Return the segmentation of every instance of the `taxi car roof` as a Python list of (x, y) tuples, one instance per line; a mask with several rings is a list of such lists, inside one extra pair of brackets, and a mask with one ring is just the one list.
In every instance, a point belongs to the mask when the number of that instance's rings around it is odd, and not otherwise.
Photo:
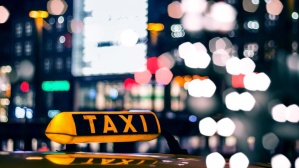
[[(204, 157), (189, 155), (158, 154), (138, 154), (102, 153), (80, 152), (69, 153), (59, 152), (0, 152), (0, 160), (1, 168), (41, 168), (39, 167), (47, 168), (51, 168), (70, 167), (74, 168), (95, 167), (107, 167), (111, 168), (124, 167), (151, 167), (160, 168), (171, 167), (175, 168), (175, 167), (200, 168), (206, 168), (205, 158)], [(257, 168), (270, 167), (266, 165), (257, 165), (255, 166), (249, 166), (249, 168)], [(225, 168), (229, 168), (229, 164), (226, 164)]]

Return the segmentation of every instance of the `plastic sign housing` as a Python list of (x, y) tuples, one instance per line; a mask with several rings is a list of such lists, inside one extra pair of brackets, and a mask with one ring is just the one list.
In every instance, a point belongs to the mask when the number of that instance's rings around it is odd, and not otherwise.
[(46, 129), (45, 133), (48, 138), (55, 142), (62, 144), (70, 144), (92, 142), (123, 142), (144, 141), (148, 141), (154, 139), (160, 135), (161, 131), (160, 124), (156, 115), (152, 112), (62, 112), (57, 115), (51, 120)]

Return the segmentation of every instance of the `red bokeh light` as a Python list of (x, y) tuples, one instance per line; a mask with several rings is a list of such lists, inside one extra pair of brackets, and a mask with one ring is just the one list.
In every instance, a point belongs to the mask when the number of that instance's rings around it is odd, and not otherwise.
[(133, 86), (133, 85), (137, 84), (135, 80), (131, 78), (126, 78), (128, 79), (125, 79), (123, 86), (124, 84), (124, 89), (127, 90), (131, 90)]
[(30, 86), (28, 82), (22, 82), (20, 85), (20, 90), (23, 92), (28, 92), (30, 88)]
[(238, 75), (232, 75), (232, 86), (235, 88), (244, 88), (244, 76), (246, 75), (240, 74)]
[(152, 74), (156, 74), (154, 73), (159, 69), (158, 58), (156, 57), (150, 57), (152, 58), (148, 58), (147, 61), (147, 68)]

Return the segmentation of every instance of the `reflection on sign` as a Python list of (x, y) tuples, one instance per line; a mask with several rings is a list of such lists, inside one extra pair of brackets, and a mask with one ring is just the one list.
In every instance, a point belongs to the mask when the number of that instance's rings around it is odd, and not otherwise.
[(114, 156), (110, 155), (94, 154), (95, 155), (87, 154), (75, 154), (57, 155), (53, 154), (55, 155), (48, 155), (44, 156), (50, 161), (55, 164), (62, 165), (113, 165), (117, 165), (121, 166), (128, 165), (150, 165), (155, 164), (159, 161), (155, 159), (147, 157), (129, 156)]

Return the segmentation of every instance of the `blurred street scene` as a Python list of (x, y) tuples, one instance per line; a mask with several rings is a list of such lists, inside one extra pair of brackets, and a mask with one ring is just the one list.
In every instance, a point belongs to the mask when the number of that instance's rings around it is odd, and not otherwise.
[[(277, 162), (283, 165), (299, 166), (299, 91), (299, 75), (298, 36), (299, 1), (291, 0), (177, 0), (14, 0), (8, 1), (0, 0), (0, 151), (32, 150), (37, 151), (52, 151), (61, 150), (64, 146), (50, 141), (45, 136), (44, 131), (51, 118), (63, 111), (104, 111), (147, 110), (155, 112), (159, 118), (162, 127), (170, 131), (179, 141), (182, 148), (187, 149), (190, 154), (205, 156), (217, 152), (227, 159), (240, 151), (252, 162)], [(78, 145), (78, 149), (85, 151), (110, 152), (154, 152), (165, 153), (169, 152), (164, 138), (159, 138), (149, 142), (103, 144), (91, 143)]]

